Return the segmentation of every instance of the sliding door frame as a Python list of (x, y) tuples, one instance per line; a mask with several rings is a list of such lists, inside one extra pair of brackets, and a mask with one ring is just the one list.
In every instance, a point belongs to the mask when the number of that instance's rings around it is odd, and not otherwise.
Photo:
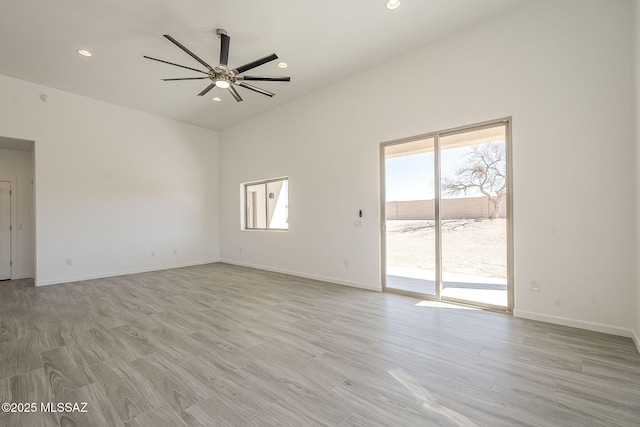
[[(512, 143), (512, 116), (498, 119), (419, 135), (381, 143), (379, 152), (380, 158), (380, 211), (381, 225), (380, 229), (381, 257), (381, 282), (383, 291), (408, 296), (472, 306), (495, 311), (512, 313), (515, 305), (514, 287), (513, 224), (513, 188)], [(442, 239), (441, 216), (441, 193), (440, 138), (446, 136), (494, 127), (505, 125), (506, 172), (507, 178), (506, 208), (507, 232), (507, 285), (508, 305), (505, 307), (442, 296)], [(391, 288), (387, 287), (386, 213), (386, 191), (385, 148), (396, 145), (423, 140), (423, 139), (434, 138), (434, 168), (435, 172), (434, 180), (436, 239), (435, 255), (436, 259), (435, 286), (435, 295), (414, 292)]]

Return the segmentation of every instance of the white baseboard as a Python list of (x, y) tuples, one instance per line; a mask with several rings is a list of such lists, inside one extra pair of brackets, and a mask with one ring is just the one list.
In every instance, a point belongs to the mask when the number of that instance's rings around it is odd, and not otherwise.
[(640, 353), (640, 338), (637, 331), (634, 331), (633, 334), (632, 338), (639, 353)]
[(150, 268), (135, 269), (123, 271), (70, 277), (45, 280), (35, 280), (35, 286), (43, 286), (96, 279), (112, 277), (156, 271), (214, 263), (219, 262), (280, 273), (341, 285), (375, 291), (381, 291), (381, 289), (375, 286), (356, 282), (346, 281), (339, 279), (309, 274), (290, 270), (274, 268), (266, 266), (239, 262), (231, 260), (212, 259), (208, 260)]
[(18, 275), (11, 278), (11, 280), (16, 280), (29, 278), (33, 278), (33, 275), (29, 274), (20, 274), (22, 275)]
[(514, 317), (516, 317), (539, 321), (582, 329), (630, 338), (634, 339), (636, 346), (640, 350), (639, 342), (632, 329), (613, 326), (594, 322), (584, 321), (558, 316), (554, 316), (515, 309), (513, 312)]
[(240, 266), (241, 266), (285, 274), (315, 280), (351, 287), (380, 292), (380, 288), (373, 285), (348, 281), (324, 276), (320, 276), (296, 271), (289, 270), (270, 267), (268, 266), (258, 265), (230, 260), (224, 260), (224, 259), (219, 262)]
[(45, 280), (41, 281), (36, 279), (35, 286), (44, 286), (58, 284), (75, 282), (96, 279), (120, 276), (134, 274), (157, 271), (179, 268), (220, 262), (220, 259), (211, 260), (204, 260), (200, 261), (177, 264), (149, 268), (135, 269), (123, 271), (96, 274), (92, 275), (88, 275)]

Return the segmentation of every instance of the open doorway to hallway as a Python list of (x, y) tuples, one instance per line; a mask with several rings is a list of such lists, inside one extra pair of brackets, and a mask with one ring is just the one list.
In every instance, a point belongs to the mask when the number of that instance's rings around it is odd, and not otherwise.
[(35, 145), (33, 141), (0, 136), (0, 280), (12, 279), (31, 278), (35, 276), (34, 256), (35, 251), (34, 236), (34, 194), (33, 189), (34, 167), (34, 153)]

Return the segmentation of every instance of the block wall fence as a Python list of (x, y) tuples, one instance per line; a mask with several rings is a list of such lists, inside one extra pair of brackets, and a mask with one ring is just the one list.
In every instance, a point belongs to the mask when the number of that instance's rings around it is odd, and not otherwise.
[[(441, 200), (441, 215), (442, 219), (474, 219), (487, 218), (492, 211), (492, 205), (487, 196), (479, 197), (444, 199)], [(414, 201), (391, 201), (386, 203), (386, 220), (435, 220), (435, 200), (416, 200)], [(503, 198), (502, 208), (500, 218), (506, 218), (506, 204)]]

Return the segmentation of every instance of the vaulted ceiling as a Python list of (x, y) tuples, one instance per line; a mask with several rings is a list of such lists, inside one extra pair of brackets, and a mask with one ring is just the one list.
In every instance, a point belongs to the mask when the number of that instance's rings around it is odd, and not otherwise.
[[(0, 74), (20, 79), (215, 130), (224, 129), (255, 115), (316, 91), (336, 81), (381, 64), (389, 64), (389, 79), (380, 85), (396, 84), (399, 90), (411, 90), (412, 71), (393, 69), (393, 59), (522, 4), (528, 0), (402, 0), (399, 8), (389, 11), (385, 6), (386, 0), (180, 0), (146, 0), (124, 1), (102, 0), (0, 0)], [(202, 68), (200, 64), (161, 35), (169, 34), (214, 67), (218, 64), (220, 42), (215, 33), (217, 28), (225, 28), (231, 38), (229, 64), (232, 68), (273, 53), (281, 58), (251, 70), (250, 74), (291, 76), (291, 82), (254, 82), (258, 86), (276, 94), (273, 99), (239, 87), (244, 102), (237, 103), (225, 89), (215, 88), (205, 96), (196, 96), (209, 84), (204, 80), (162, 82), (162, 78), (195, 77), (198, 73), (142, 58), (146, 55), (195, 68)], [(90, 50), (94, 55), (89, 58), (78, 55), (78, 49)], [(284, 71), (275, 65), (281, 60), (290, 65)], [(220, 97), (220, 102), (213, 102), (213, 96)]]

